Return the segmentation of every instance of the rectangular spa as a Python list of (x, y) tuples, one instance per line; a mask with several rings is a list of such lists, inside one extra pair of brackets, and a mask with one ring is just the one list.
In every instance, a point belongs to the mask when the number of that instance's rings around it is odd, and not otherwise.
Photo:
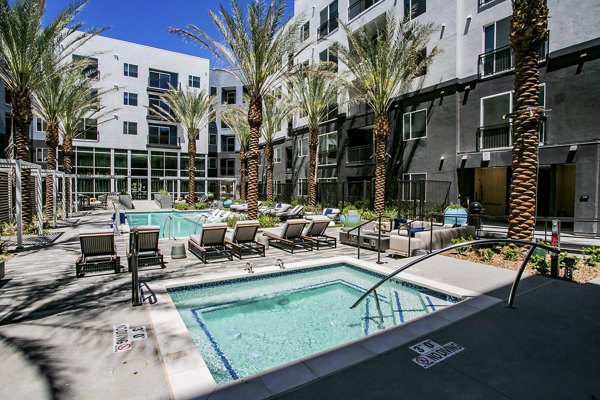
[(379, 311), (374, 296), (370, 296), (355, 309), (349, 308), (361, 295), (384, 276), (345, 262), (338, 262), (327, 265), (290, 270), (166, 289), (216, 383), (221, 384), (263, 371), (344, 344), (441, 309), (458, 302), (460, 298), (393, 279), (378, 289)]

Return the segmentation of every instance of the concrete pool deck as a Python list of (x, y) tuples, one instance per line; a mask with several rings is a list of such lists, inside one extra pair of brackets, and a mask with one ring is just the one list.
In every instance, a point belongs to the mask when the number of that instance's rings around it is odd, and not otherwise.
[[(322, 375), (318, 381), (277, 394), (274, 398), (289, 399), (327, 398), (331, 399), (428, 398), (491, 398), (600, 399), (597, 371), (600, 366), (600, 348), (597, 344), (600, 328), (600, 279), (585, 286), (537, 277), (525, 277), (520, 286), (515, 309), (507, 309), (502, 302), (423, 336), (416, 329), (413, 340), (398, 342), (399, 346), (340, 371)], [(58, 229), (52, 245), (24, 250), (6, 264), (6, 276), (0, 285), (0, 399), (104, 399), (108, 398), (169, 399), (172, 395), (159, 354), (149, 313), (150, 303), (134, 309), (130, 305), (130, 279), (128, 273), (91, 275), (75, 279), (74, 263), (79, 253), (77, 229), (107, 226), (110, 211), (75, 218), (77, 226)], [(447, 284), (483, 293), (505, 301), (515, 274), (511, 271), (445, 258), (438, 257), (411, 269), (409, 273)], [(182, 260), (170, 260), (170, 241), (160, 242), (168, 263), (166, 270), (150, 269), (141, 271), (141, 281), (150, 288), (158, 282), (172, 279), (199, 278), (221, 272), (242, 271), (247, 260), (203, 264), (192, 255)], [(407, 347), (424, 339), (430, 339), (442, 344), (454, 342), (464, 347), (463, 351), (427, 369), (423, 369), (411, 360), (418, 355)], [(278, 257), (289, 263), (299, 259), (314, 260), (342, 255), (356, 256), (356, 249), (340, 246), (336, 249), (290, 254), (272, 248), (267, 251), (267, 258), (250, 258), (257, 268), (274, 265)], [(113, 353), (113, 326), (121, 323), (148, 328), (148, 339), (134, 342), (131, 351)], [(247, 399), (273, 397), (273, 388), (244, 383), (232, 389), (213, 392), (210, 398)], [(125, 237), (117, 237), (117, 247), (124, 266)], [(389, 268), (401, 265), (404, 261), (381, 257)], [(376, 253), (361, 250), (361, 259), (375, 261)], [(196, 379), (192, 373), (183, 381)], [(277, 383), (283, 385), (285, 377), (281, 376)]]

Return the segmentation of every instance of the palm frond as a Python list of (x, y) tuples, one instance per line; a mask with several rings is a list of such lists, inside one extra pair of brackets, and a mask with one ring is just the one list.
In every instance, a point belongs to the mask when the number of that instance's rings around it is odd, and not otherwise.
[(295, 106), (288, 99), (282, 98), (278, 98), (270, 94), (268, 94), (263, 97), (263, 123), (261, 127), (261, 132), (263, 139), (267, 142), (271, 142), (277, 132), (281, 130), (281, 126), (284, 120), (289, 117)]
[(248, 122), (247, 109), (239, 106), (225, 108), (220, 114), (221, 120), (225, 122), (230, 129), (231, 127), (242, 147), (245, 148), (248, 144), (250, 136), (250, 128)]

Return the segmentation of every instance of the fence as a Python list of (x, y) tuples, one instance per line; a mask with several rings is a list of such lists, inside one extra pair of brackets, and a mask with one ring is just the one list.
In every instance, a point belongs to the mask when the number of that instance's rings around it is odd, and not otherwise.
[(449, 198), (451, 182), (445, 181), (423, 180), (398, 180), (398, 194), (397, 198), (398, 206), (398, 215), (404, 217), (415, 219), (422, 218), (429, 214), (443, 211), (449, 203)]

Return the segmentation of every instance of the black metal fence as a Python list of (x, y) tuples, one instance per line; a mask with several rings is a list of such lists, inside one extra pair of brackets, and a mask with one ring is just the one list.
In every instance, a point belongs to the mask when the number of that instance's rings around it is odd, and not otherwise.
[(423, 218), (430, 214), (441, 212), (449, 205), (449, 199), (451, 182), (446, 181), (424, 180), (398, 180), (398, 193), (397, 197), (398, 207), (398, 216), (414, 219)]

